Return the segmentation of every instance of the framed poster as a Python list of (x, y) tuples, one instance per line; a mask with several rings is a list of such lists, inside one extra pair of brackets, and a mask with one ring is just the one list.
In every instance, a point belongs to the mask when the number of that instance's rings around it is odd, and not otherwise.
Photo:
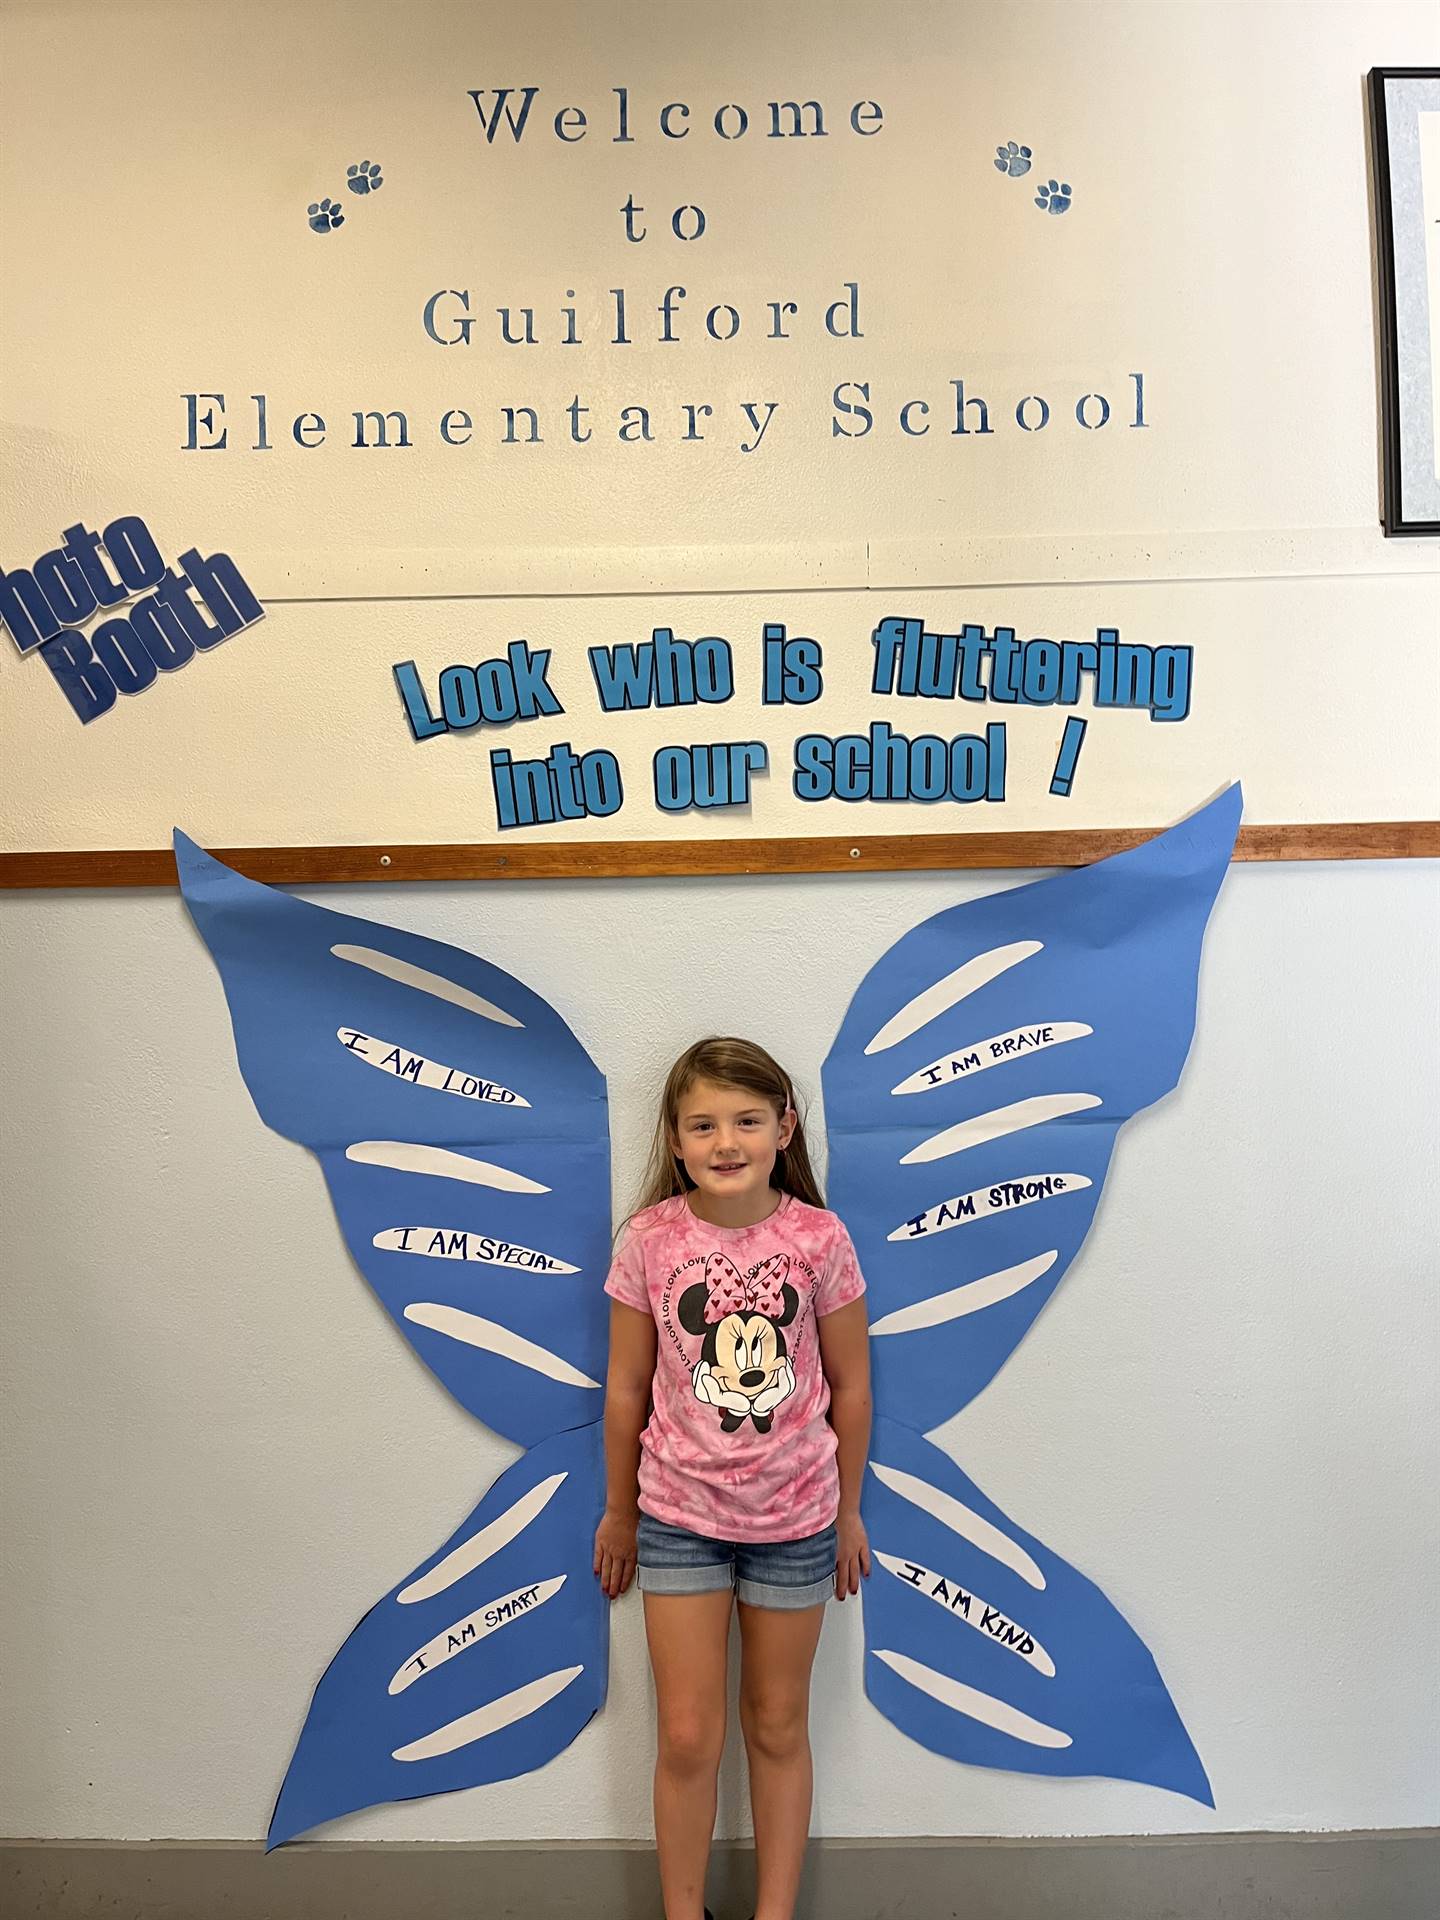
[(1440, 535), (1440, 68), (1374, 68), (1369, 75), (1380, 305), (1380, 347), (1383, 420), (1383, 524), (1386, 535)]

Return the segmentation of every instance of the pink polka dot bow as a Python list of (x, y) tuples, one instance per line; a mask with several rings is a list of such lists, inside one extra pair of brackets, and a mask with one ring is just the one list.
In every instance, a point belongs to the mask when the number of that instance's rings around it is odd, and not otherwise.
[(784, 1311), (783, 1289), (789, 1267), (789, 1255), (773, 1255), (758, 1265), (748, 1277), (743, 1276), (728, 1256), (717, 1252), (707, 1258), (704, 1280), (707, 1291), (705, 1317), (707, 1324), (717, 1324), (734, 1313), (757, 1313), (772, 1319), (778, 1318)]

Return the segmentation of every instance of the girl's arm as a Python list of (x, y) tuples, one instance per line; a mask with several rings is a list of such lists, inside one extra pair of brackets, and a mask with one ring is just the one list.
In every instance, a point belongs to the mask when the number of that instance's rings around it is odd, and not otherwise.
[(837, 1461), (840, 1483), (836, 1591), (839, 1600), (860, 1592), (860, 1576), (870, 1576), (870, 1550), (859, 1510), (869, 1444), (872, 1412), (866, 1306), (863, 1297), (818, 1319), (821, 1358), (831, 1395), (828, 1418), (838, 1437)]
[(641, 1432), (647, 1419), (657, 1353), (657, 1336), (653, 1316), (611, 1299), (610, 1346), (604, 1417), (604, 1433), (607, 1480), (606, 1507), (595, 1538), (594, 1569), (606, 1594), (612, 1599), (625, 1592), (634, 1576), (638, 1519), (638, 1473)]

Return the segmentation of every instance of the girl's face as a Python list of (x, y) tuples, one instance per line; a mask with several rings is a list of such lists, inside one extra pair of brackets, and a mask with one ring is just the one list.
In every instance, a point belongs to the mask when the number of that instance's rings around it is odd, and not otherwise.
[(778, 1150), (788, 1145), (796, 1124), (793, 1112), (778, 1116), (770, 1099), (754, 1091), (698, 1079), (680, 1098), (671, 1144), (697, 1188), (714, 1198), (757, 1198), (768, 1190)]

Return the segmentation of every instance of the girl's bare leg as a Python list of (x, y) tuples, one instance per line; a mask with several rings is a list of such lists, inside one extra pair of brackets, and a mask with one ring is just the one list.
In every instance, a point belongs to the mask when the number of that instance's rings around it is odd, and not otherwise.
[(734, 1593), (729, 1587), (720, 1592), (689, 1595), (643, 1593), (646, 1629), (657, 1692), (657, 1761), (654, 1785), (654, 1815), (659, 1867), (666, 1920), (703, 1920), (706, 1871), (716, 1818), (717, 1776), (725, 1738), (727, 1652)]
[(792, 1920), (809, 1831), (813, 1778), (808, 1726), (811, 1669), (825, 1613), (824, 1604), (789, 1612), (739, 1605), (742, 1642), (741, 1721), (747, 1750), (757, 1863), (756, 1920)]

